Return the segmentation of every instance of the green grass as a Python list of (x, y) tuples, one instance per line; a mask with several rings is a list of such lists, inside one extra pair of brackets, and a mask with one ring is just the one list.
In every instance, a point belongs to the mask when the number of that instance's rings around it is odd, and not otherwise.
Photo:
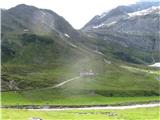
[(107, 97), (96, 94), (92, 95), (89, 93), (84, 93), (83, 96), (81, 92), (80, 94), (82, 95), (76, 95), (80, 93), (72, 94), (73, 95), (66, 93), (68, 92), (63, 91), (63, 94), (60, 90), (60, 92), (57, 90), (42, 90), (44, 91), (36, 90), (31, 90), (31, 91), (13, 92), (2, 92), (2, 105), (104, 105), (109, 104), (132, 103), (147, 102), (151, 101), (155, 101), (160, 100), (160, 98), (157, 96), (145, 97)]
[[(40, 66), (25, 66), (27, 65), (21, 66), (9, 65), (3, 68), (12, 79), (19, 81), (23, 81), (20, 86), (32, 86), (31, 90), (11, 91), (2, 92), (2, 104), (5, 105), (44, 105), (48, 104), (53, 105), (85, 105), (108, 104), (113, 104), (129, 102), (135, 102), (150, 101), (159, 100), (159, 97), (154, 97), (159, 94), (159, 81), (154, 78), (158, 75), (139, 71), (129, 71), (126, 69), (119, 67), (119, 63), (115, 64), (105, 64), (102, 58), (96, 58), (92, 60), (87, 57), (85, 59), (81, 59), (75, 63), (70, 66), (65, 66), (55, 65), (56, 67), (52, 66), (48, 66), (44, 67)], [(76, 76), (79, 75), (79, 71), (85, 67), (87, 69), (92, 68), (98, 74), (92, 78), (81, 78), (70, 82), (56, 89), (46, 89), (44, 87), (53, 86), (61, 82)], [(87, 61), (89, 64), (86, 65)]]
[(41, 118), (44, 120), (159, 120), (160, 111), (159, 107), (156, 107), (152, 108), (139, 108), (135, 109), (117, 110), (78, 110), (60, 111), (37, 111), (21, 110), (3, 109), (2, 110), (2, 119), (5, 120), (27, 120), (30, 118), (34, 117)]
[[(66, 65), (52, 64), (44, 66), (34, 65), (18, 65), (8, 64), (2, 65), (2, 78), (9, 80), (15, 80), (18, 84), (18, 86), (22, 89), (48, 86), (52, 84), (53, 85), (60, 82), (79, 75), (79, 72), (84, 68), (88, 68), (86, 69), (93, 68), (95, 72), (96, 71), (97, 74), (95, 78), (88, 84), (91, 86), (95, 88), (100, 87), (98, 88), (105, 89), (118, 89), (122, 87), (123, 84), (123, 89), (150, 89), (154, 90), (158, 89), (158, 87), (159, 81), (155, 79), (158, 75), (159, 71), (155, 70), (150, 70), (151, 73), (141, 71), (137, 71), (140, 70), (137, 68), (138, 70), (128, 71), (128, 69), (119, 67), (118, 65), (106, 65), (100, 60), (91, 61), (89, 60), (84, 60), (74, 64)], [(83, 78), (80, 83), (84, 82)], [(88, 66), (86, 63), (89, 62)], [(156, 74), (151, 74), (154, 73)]]
[[(20, 47), (15, 46), (17, 53), (14, 58), (10, 58), (6, 61), (2, 61), (2, 90), (7, 91), (2, 93), (2, 102), (4, 105), (33, 104), (66, 104), (70, 105), (81, 104), (111, 104), (109, 103), (115, 100), (111, 98), (113, 97), (118, 102), (122, 102), (121, 98), (128, 99), (133, 97), (137, 97), (133, 101), (138, 97), (147, 97), (151, 100), (155, 100), (153, 96), (156, 96), (160, 95), (159, 87), (160, 81), (156, 80), (156, 77), (158, 77), (158, 70), (147, 67), (139, 67), (139, 65), (132, 67), (131, 68), (132, 64), (127, 64), (121, 61), (110, 58), (110, 56), (105, 56), (97, 54), (92, 50), (88, 48), (83, 45), (76, 48), (72, 48), (66, 43), (61, 42), (57, 39), (39, 36), (32, 35), (28, 35), (21, 40), (18, 36), (14, 39), (16, 45), (20, 45)], [(91, 69), (96, 73), (95, 77), (89, 78), (91, 77), (77, 79), (66, 84), (57, 89), (47, 89), (45, 88), (50, 87), (69, 79), (74, 77), (79, 76), (79, 72), (84, 71), (88, 71)], [(15, 81), (15, 86), (19, 88), (19, 91), (14, 92), (13, 89), (9, 88), (10, 81)], [(105, 63), (104, 59), (111, 60), (111, 64)], [(27, 43), (23, 43), (25, 38), (26, 42)], [(9, 47), (10, 49), (10, 42), (8, 42)], [(127, 66), (125, 68), (120, 66)], [(33, 38), (36, 37), (37, 41)], [(147, 72), (148, 70), (153, 73)], [(156, 101), (159, 98), (157, 96)], [(49, 42), (53, 42), (52, 44)]]

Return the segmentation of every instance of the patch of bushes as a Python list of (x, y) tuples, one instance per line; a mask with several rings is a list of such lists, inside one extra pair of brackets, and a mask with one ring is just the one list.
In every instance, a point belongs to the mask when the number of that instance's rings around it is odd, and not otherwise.
[(42, 44), (53, 44), (54, 42), (54, 40), (48, 37), (40, 36), (38, 36), (34, 34), (30, 34), (24, 33), (23, 35), (22, 33), (21, 39), (23, 44), (25, 45), (29, 43)]
[(108, 97), (124, 97), (122, 96), (127, 97), (142, 96), (156, 96), (160, 95), (160, 93), (157, 92), (159, 91), (147, 90), (109, 90), (105, 91), (101, 90), (96, 90), (95, 93), (101, 95)]
[(122, 60), (132, 63), (139, 64), (142, 62), (140, 62), (128, 54), (123, 52), (115, 52), (114, 55)]

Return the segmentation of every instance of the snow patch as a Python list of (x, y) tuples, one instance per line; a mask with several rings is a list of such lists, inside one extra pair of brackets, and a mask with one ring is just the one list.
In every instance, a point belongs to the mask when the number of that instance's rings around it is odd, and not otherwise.
[(67, 34), (65, 33), (64, 35), (69, 38), (72, 38)]
[(101, 19), (106, 16), (107, 13), (104, 13), (100, 15), (99, 19)]
[(76, 48), (79, 47), (71, 43), (69, 43), (71, 46)]
[(103, 24), (101, 24), (97, 26), (93, 26), (92, 28), (99, 28), (105, 25), (106, 24), (101, 23)]
[(68, 41), (67, 42), (68, 44), (73, 47), (78, 48), (76, 47), (79, 47), (74, 44)]
[(107, 27), (108, 27), (113, 25), (117, 23), (117, 21), (114, 21), (109, 23), (105, 25), (107, 25)]
[(105, 26), (109, 27), (117, 23), (117, 21), (112, 21), (114, 22), (111, 22), (107, 24), (102, 23), (102, 24), (95, 26), (91, 27), (96, 29), (99, 28), (100, 28), (104, 26)]
[(95, 50), (94, 52), (101, 55), (105, 56), (102, 52)]
[(96, 52), (99, 53), (97, 54), (104, 55), (102, 52), (98, 51)]
[(105, 59), (104, 58), (104, 62), (108, 64), (111, 64), (111, 61), (109, 61)]
[(107, 10), (109, 11), (106, 11), (100, 15), (99, 15), (98, 19), (101, 19), (105, 17), (111, 10)]
[(151, 65), (148, 66), (152, 67), (156, 67), (160, 68), (160, 62), (156, 62), (158, 63), (155, 63)]
[(144, 10), (143, 10), (131, 13), (128, 13), (129, 17), (142, 16), (148, 15), (149, 14), (153, 12), (154, 11), (155, 11), (160, 14), (160, 6), (156, 7), (155, 6)]

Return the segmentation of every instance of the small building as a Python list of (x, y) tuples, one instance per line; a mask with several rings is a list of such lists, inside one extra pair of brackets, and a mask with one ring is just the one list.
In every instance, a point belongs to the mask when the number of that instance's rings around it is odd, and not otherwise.
[(92, 71), (92, 69), (89, 71), (81, 71), (80, 73), (80, 77), (84, 77), (93, 76), (96, 74)]
[(23, 32), (29, 32), (29, 30), (28, 29), (24, 29)]

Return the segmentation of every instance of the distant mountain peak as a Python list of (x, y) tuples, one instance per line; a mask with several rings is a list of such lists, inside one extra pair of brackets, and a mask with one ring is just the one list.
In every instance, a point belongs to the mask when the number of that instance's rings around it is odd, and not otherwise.
[(153, 6), (153, 7), (139, 11), (133, 12), (134, 13), (129, 13), (127, 14), (131, 17), (138, 16), (142, 16), (150, 14), (154, 12), (160, 14), (160, 6)]
[(135, 13), (137, 12), (138, 14), (138, 11), (142, 11), (146, 9), (152, 8), (153, 9), (158, 6), (160, 6), (159, 2), (138, 2), (135, 4), (128, 5), (126, 6), (122, 5), (110, 10), (107, 12), (105, 12), (100, 15), (95, 16), (95, 17), (88, 22), (83, 28), (84, 30), (89, 29), (94, 27), (92, 26), (101, 26), (102, 24), (106, 24), (110, 23), (114, 21), (118, 21), (123, 18), (126, 17), (128, 17), (128, 15), (133, 15), (130, 13)]
[(28, 29), (31, 31), (39, 34), (40, 33), (44, 33), (48, 34), (49, 33), (56, 32), (60, 34), (68, 33), (69, 34), (72, 36), (76, 33), (77, 35), (77, 32), (64, 18), (60, 16), (56, 13), (50, 10), (46, 9), (42, 9), (32, 6), (24, 4), (21, 4), (4, 11), (6, 12), (4, 13), (3, 11), (2, 16), (2, 25), (6, 27), (2, 27), (7, 29), (4, 30), (15, 30), (20, 32), (24, 30), (24, 29)]

